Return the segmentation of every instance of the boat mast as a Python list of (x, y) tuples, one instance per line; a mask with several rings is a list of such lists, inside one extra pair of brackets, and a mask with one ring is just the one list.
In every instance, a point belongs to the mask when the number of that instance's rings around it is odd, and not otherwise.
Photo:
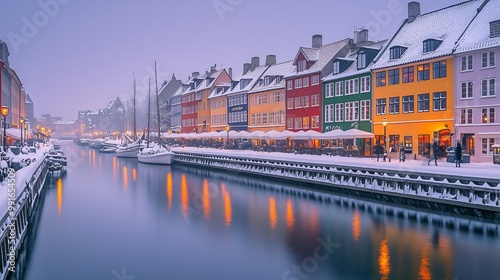
[(157, 117), (158, 125), (157, 123), (158, 133), (158, 142), (160, 142), (160, 134), (161, 124), (160, 113), (159, 96), (157, 78), (157, 65), (155, 60), (155, 77), (156, 95), (157, 113)]
[(151, 88), (151, 78), (149, 78), (149, 82), (148, 99), (148, 113), (147, 130), (147, 148), (149, 148), (149, 144), (150, 130), (150, 112), (151, 98), (150, 94)]
[(136, 141), (136, 137), (137, 133), (136, 128), (136, 86), (135, 73), (133, 74), (134, 78), (134, 81), (133, 86), (134, 90), (133, 101), (133, 140)]

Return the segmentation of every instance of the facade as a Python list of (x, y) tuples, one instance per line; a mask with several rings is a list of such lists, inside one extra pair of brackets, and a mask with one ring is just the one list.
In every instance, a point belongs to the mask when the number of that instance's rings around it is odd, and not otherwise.
[(230, 89), (225, 93), (227, 96), (227, 110), (228, 124), (231, 130), (242, 131), (240, 130), (248, 131), (248, 92), (257, 84), (263, 73), (267, 70), (270, 65), (260, 65), (260, 61), (259, 57), (253, 57), (250, 63), (244, 63), (242, 75), (237, 79), (232, 81)]
[(286, 126), (287, 130), (296, 131), (313, 129), (311, 130), (321, 131), (322, 122), (321, 117), (322, 106), (321, 102), (322, 88), (321, 79), (329, 74), (333, 71), (333, 59), (337, 57), (342, 57), (346, 55), (353, 43), (351, 39), (346, 39), (326, 45), (322, 45), (322, 35), (314, 35), (312, 41), (312, 48), (301, 47), (298, 52), (293, 62), (294, 68), (293, 73), (285, 76), (286, 86), (286, 115), (287, 121)]
[(227, 118), (227, 111), (228, 113), (227, 104), (227, 98), (226, 93), (231, 87), (231, 85), (219, 85), (214, 87), (208, 98), (210, 109), (210, 124), (209, 126), (210, 132), (215, 131), (221, 131), (225, 130), (228, 125)]
[(196, 132), (200, 133), (212, 131), (210, 129), (211, 121), (210, 102), (208, 98), (213, 91), (215, 86), (224, 85), (230, 85), (231, 79), (229, 75), (225, 69), (220, 70), (216, 72), (216, 66), (212, 66), (211, 71), (207, 73), (207, 77), (196, 91), (196, 99), (197, 103), (198, 119), (197, 123)]
[(273, 65), (268, 68), (262, 76), (263, 77), (248, 94), (249, 103), (248, 112), (248, 131), (264, 131), (275, 130), (280, 132), (285, 130), (286, 119), (285, 92), (285, 81), (284, 76), (293, 72), (293, 61), (289, 61), (277, 64), (275, 64), (275, 56), (268, 56), (267, 60), (271, 60)]
[(29, 122), (32, 130), (33, 129), (36, 127), (36, 121), (34, 111), (34, 105), (29, 94), (26, 94), (25, 97), (25, 107), (26, 119), (30, 121)]
[(168, 131), (171, 127), (171, 120), (172, 116), (171, 110), (172, 108), (170, 102), (169, 102), (173, 96), (182, 84), (181, 80), (176, 79), (175, 75), (172, 75), (171, 81), (165, 81), (162, 85), (159, 90), (158, 97), (160, 105), (161, 125), (161, 131)]
[(181, 101), (181, 133), (192, 133), (196, 132), (197, 118), (198, 114), (197, 113), (196, 94), (196, 90), (201, 84), (204, 78), (199, 75), (199, 72), (193, 72), (192, 77), (188, 82), (189, 88), (182, 94)]
[(25, 118), (25, 112), (23, 111), (24, 107), (24, 96), (23, 98), (24, 91), (22, 87), (22, 83), (17, 74), (13, 69), (9, 67), (8, 72), (11, 78), (11, 87), (10, 94), (11, 100), (9, 109), (9, 113), (11, 116), (11, 127), (20, 128), (20, 118)]
[(182, 94), (190, 88), (189, 84), (185, 84), (183, 83), (172, 96), (169, 101), (170, 107), (170, 127), (167, 128), (171, 131), (169, 132), (179, 133), (181, 132), (182, 116)]
[[(6, 106), (11, 108), (11, 76), (9, 72), (9, 51), (6, 43), (0, 40), (0, 83), (1, 91), (0, 102), (0, 106)], [(8, 128), (12, 122), (12, 118), (10, 112), (6, 118), (6, 124)], [(1, 122), (3, 126), (3, 116)]]
[(472, 22), (460, 40), (455, 55), (455, 65), (454, 69), (455, 75), (455, 141), (460, 142), (467, 153), (471, 155), (471, 160), (476, 162), (483, 161), (492, 162), (492, 145), (500, 143), (500, 97), (498, 84), (500, 80), (500, 1), (487, 1), (476, 18)]
[[(101, 133), (108, 134), (125, 132), (125, 107), (119, 98), (114, 99), (116, 100), (110, 102), (104, 109), (96, 110), (84, 110), (78, 112), (78, 123), (76, 124), (79, 128), (79, 133), (82, 134)], [(52, 117), (49, 115), (45, 115), (47, 122), (47, 126), (51, 125), (62, 120), (60, 117)]]
[(469, 1), (425, 14), (420, 15), (420, 4), (416, 2), (410, 2), (408, 8), (408, 17), (390, 39), (383, 52), (376, 58), (376, 62), (372, 68), (374, 85), (373, 92), (373, 131), (376, 136), (376, 144), (380, 144), (389, 151), (396, 150), (403, 145), (407, 153), (423, 156), (429, 155), (430, 145), (438, 139), (441, 150), (452, 145), (451, 135), (454, 124), (454, 62), (453, 53), (456, 43), (468, 25), (476, 15), (482, 1)]

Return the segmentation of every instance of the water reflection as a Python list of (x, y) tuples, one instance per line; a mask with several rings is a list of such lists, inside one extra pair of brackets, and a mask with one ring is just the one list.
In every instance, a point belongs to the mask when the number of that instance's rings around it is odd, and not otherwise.
[(294, 226), (295, 222), (295, 218), (294, 215), (292, 202), (290, 197), (287, 198), (286, 209), (286, 223), (288, 230), (292, 230)]
[(379, 266), (379, 271), (382, 280), (385, 280), (389, 279), (389, 275), (391, 271), (390, 262), (390, 254), (389, 250), (388, 241), (389, 240), (385, 239), (381, 241), (380, 245), (378, 262)]
[(184, 218), (187, 218), (188, 211), (189, 205), (189, 197), (188, 190), (187, 179), (186, 174), (182, 174), (181, 177), (181, 191), (180, 196), (181, 194), (181, 200), (182, 212), (184, 216)]
[(57, 194), (57, 209), (58, 217), (62, 217), (63, 198), (63, 183), (62, 178), (58, 178), (56, 182)]
[(352, 226), (353, 236), (355, 242), (358, 247), (359, 245), (359, 238), (361, 234), (361, 224), (359, 212), (356, 208), (354, 211), (352, 222)]
[(208, 179), (205, 178), (203, 181), (203, 210), (205, 218), (209, 219), (211, 210), (210, 197), (210, 193)]
[(168, 205), (168, 210), (171, 211), (172, 207), (173, 189), (172, 174), (173, 173), (169, 172), (166, 177), (166, 189)]
[(429, 251), (428, 247), (425, 247), (423, 250), (421, 257), (420, 266), (418, 275), (420, 280), (431, 280), (432, 278), (431, 272), (430, 269), (430, 265), (428, 256), (429, 254), (428, 249)]
[(128, 170), (126, 166), (123, 166), (123, 186), (125, 191), (129, 190), (128, 189)]
[(133, 168), (132, 171), (132, 178), (134, 182), (137, 180), (137, 172), (136, 168)]
[(270, 226), (271, 230), (274, 230), (276, 226), (277, 220), (276, 207), (276, 203), (275, 198), (271, 196), (269, 199), (269, 214)]
[(232, 213), (231, 198), (229, 193), (226, 189), (225, 184), (222, 184), (221, 187), (221, 191), (223, 199), (224, 205), (224, 215), (226, 227), (231, 225), (232, 217)]

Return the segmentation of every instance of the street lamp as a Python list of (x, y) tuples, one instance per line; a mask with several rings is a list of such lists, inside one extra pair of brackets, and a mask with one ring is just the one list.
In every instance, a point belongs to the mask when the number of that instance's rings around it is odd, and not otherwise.
[[(389, 149), (387, 147), (387, 134), (386, 136), (387, 128), (387, 123), (388, 125), (387, 120), (385, 116), (382, 121), (382, 123), (384, 130), (384, 140), (385, 154), (386, 152), (388, 156), (389, 154)], [(384, 155), (384, 162), (386, 158), (385, 157)], [(390, 161), (390, 156), (389, 158), (389, 163)]]
[(226, 146), (229, 146), (229, 136), (230, 126), (228, 125), (227, 124), (225, 128), (227, 132), (227, 137)]
[(20, 123), (21, 137), (20, 141), (21, 143), (21, 147), (23, 147), (23, 138), (24, 122), (25, 122), (24, 118), (20, 117), (19, 121)]
[(8, 115), (9, 109), (7, 106), (2, 106), (1, 109), (1, 113), (4, 118), (3, 126), (4, 129), (3, 134), (4, 136), (3, 141), (3, 145), (4, 151), (5, 153), (7, 148), (6, 131), (6, 116)]

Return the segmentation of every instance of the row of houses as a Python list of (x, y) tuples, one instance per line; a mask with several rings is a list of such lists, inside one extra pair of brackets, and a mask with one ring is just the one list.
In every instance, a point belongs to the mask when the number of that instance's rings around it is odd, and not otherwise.
[(358, 128), (376, 134), (375, 140), (367, 139), (358, 144), (366, 154), (371, 153), (373, 146), (378, 144), (404, 148), (408, 153), (424, 156), (429, 153), (428, 148), (437, 139), (445, 148), (460, 142), (475, 161), (491, 160), (492, 145), (500, 142), (500, 123), (496, 113), (500, 111), (500, 96), (496, 94), (500, 69), (497, 62), (500, 46), (500, 0), (472, 0), (421, 15), (420, 2), (408, 3), (408, 16), (387, 40), (371, 41), (367, 29), (356, 30), (353, 37), (323, 45), (322, 35), (313, 35), (311, 47), (300, 47), (293, 60), (277, 63), (274, 55), (267, 56), (263, 64), (257, 56), (244, 64), (241, 77), (233, 77), (231, 68), (218, 70), (213, 66), (204, 75), (194, 71), (186, 82), (179, 82), (175, 90), (170, 88), (164, 107), (168, 107), (170, 131), (184, 133), (218, 131), (227, 129), (252, 131), (285, 130), (297, 131), (310, 129), (324, 132), (336, 129)]

